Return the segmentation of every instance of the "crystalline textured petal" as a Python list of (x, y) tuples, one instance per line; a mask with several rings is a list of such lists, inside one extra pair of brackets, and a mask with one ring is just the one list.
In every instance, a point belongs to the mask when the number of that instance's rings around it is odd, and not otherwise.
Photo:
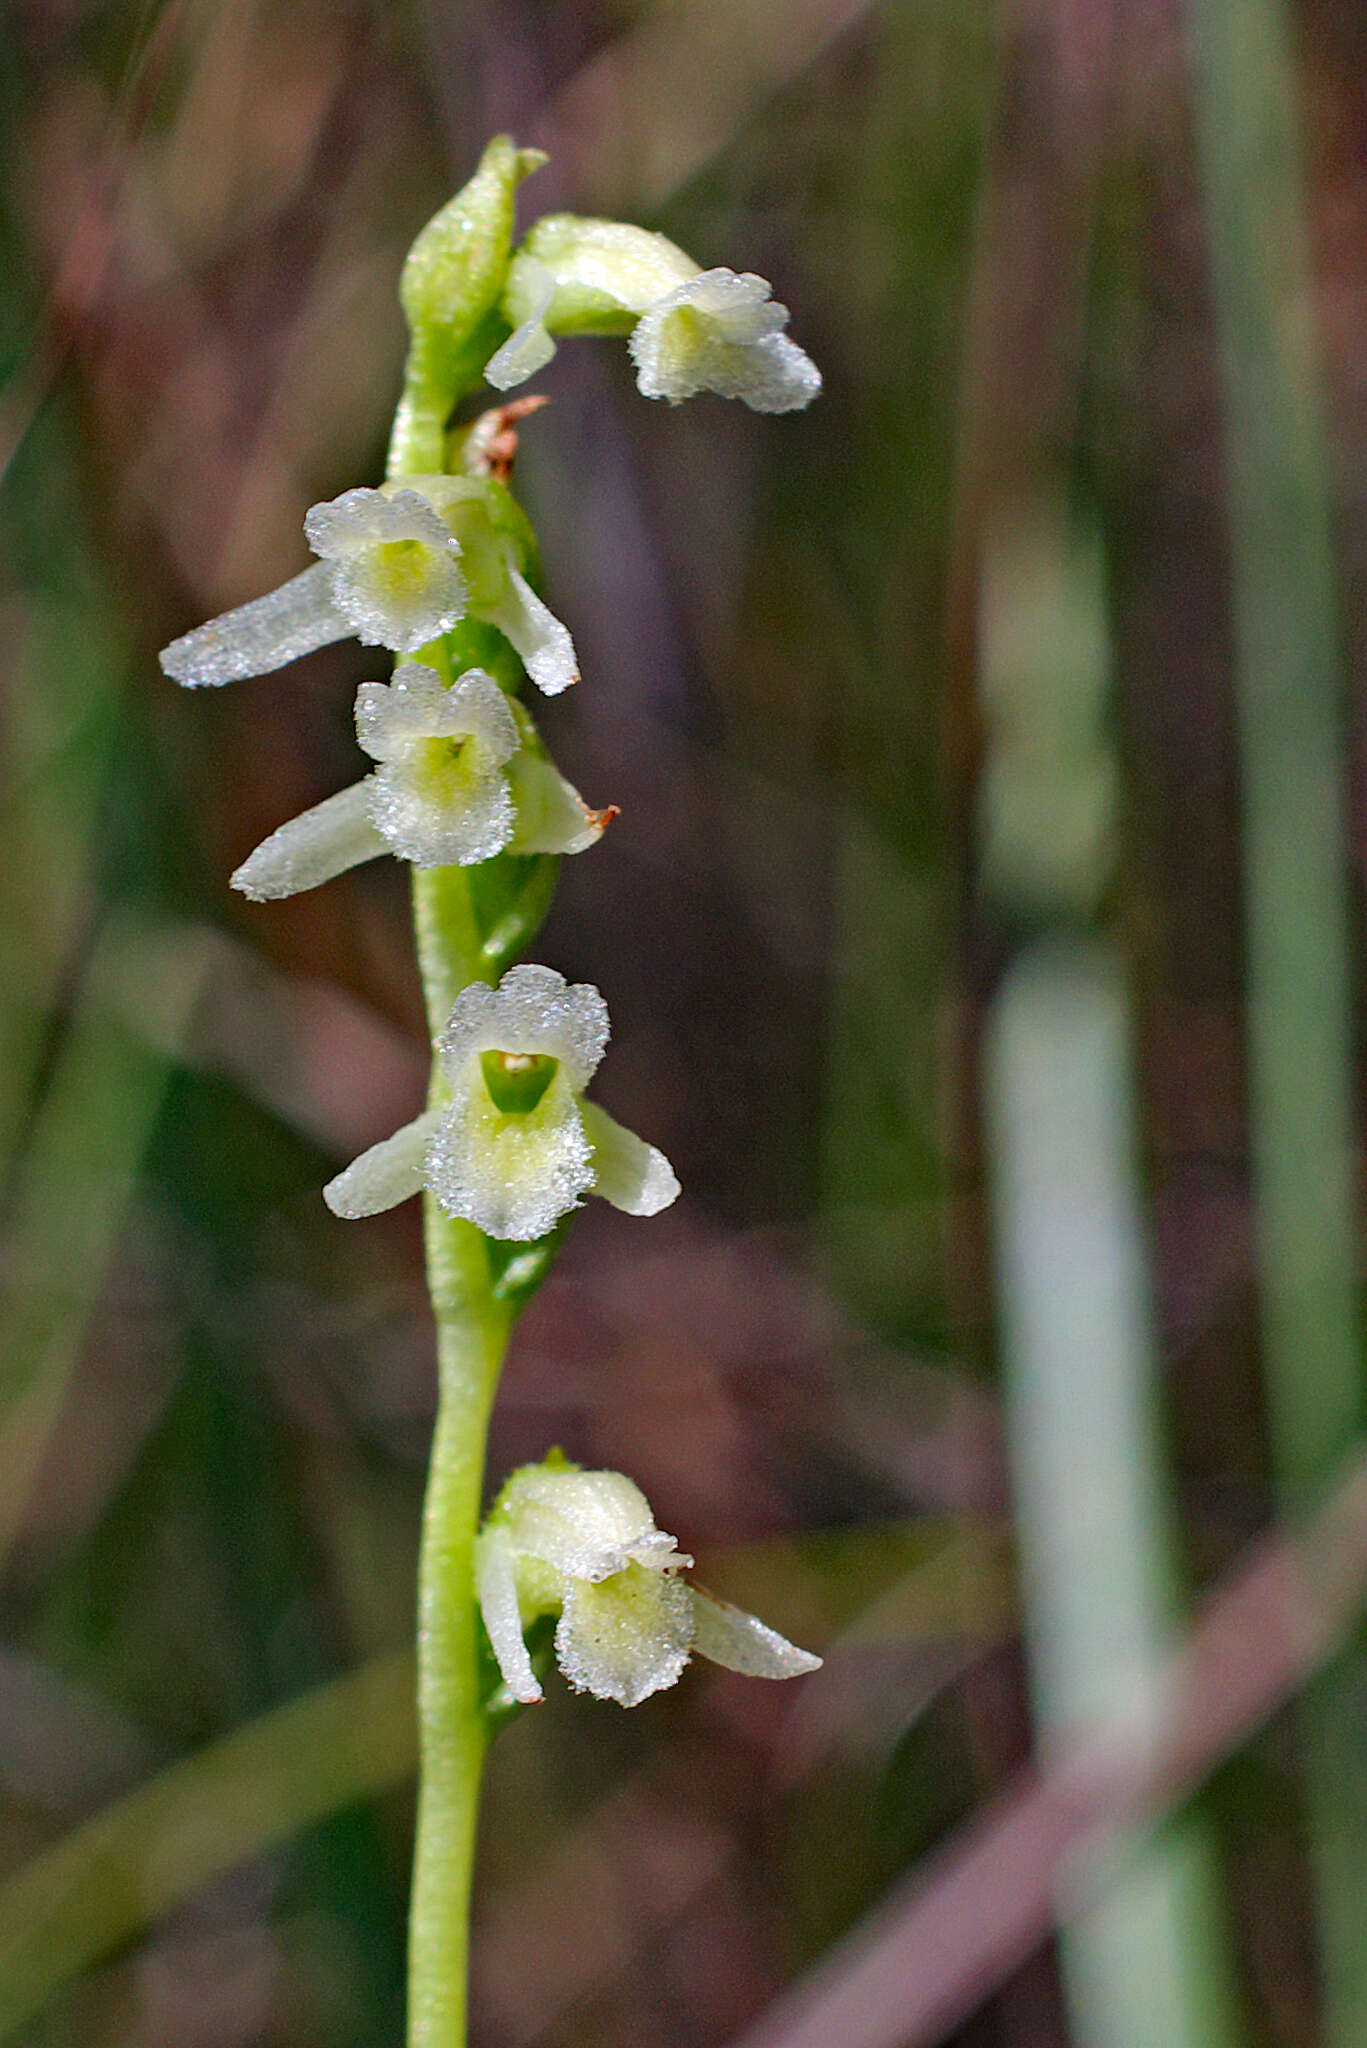
[(640, 1216), (653, 1216), (672, 1204), (680, 1192), (680, 1184), (664, 1154), (618, 1123), (597, 1104), (585, 1101), (582, 1108), (585, 1129), (593, 1149), (594, 1192), (625, 1213)]
[(425, 1181), (427, 1147), (443, 1112), (430, 1109), (383, 1141), (370, 1148), (323, 1188), (324, 1199), (335, 1214), (350, 1219), (365, 1217), (395, 1206), (420, 1191)]
[(534, 1556), (567, 1577), (599, 1582), (632, 1560), (654, 1559), (656, 1568), (689, 1563), (678, 1552), (673, 1538), (656, 1528), (651, 1509), (640, 1489), (623, 1474), (608, 1470), (553, 1469), (534, 1464), (515, 1471), (500, 1494), (497, 1510), (517, 1551)]
[(314, 552), (328, 560), (338, 560), (362, 548), (389, 542), (418, 541), (440, 552), (449, 546), (452, 537), (444, 520), (418, 491), (406, 486), (390, 493), (360, 486), (312, 507), (305, 517), (305, 535)]
[(327, 566), (316, 563), (274, 591), (215, 618), (169, 644), (159, 656), (165, 674), (188, 687), (211, 687), (274, 671), (300, 657), (350, 635), (352, 626), (333, 601)]
[(435, 670), (424, 664), (408, 662), (397, 665), (390, 683), (365, 683), (358, 690), (356, 713), (357, 736), (363, 748), (381, 762), (403, 758), (415, 743), (434, 738), (477, 738), (495, 766), (509, 762), (520, 742), (516, 722), (504, 692), (486, 670), (468, 669), (448, 689)]
[(607, 1007), (599, 992), (589, 984), (570, 985), (553, 969), (526, 963), (507, 971), (496, 989), (476, 982), (461, 991), (439, 1043), (440, 1056), (454, 1090), (460, 1083), (463, 1069), (472, 1056), (485, 1051), (547, 1054), (563, 1062), (575, 1092), (583, 1089), (598, 1066), (610, 1036)]
[(279, 899), (316, 887), (351, 868), (387, 852), (389, 847), (372, 820), (370, 801), (373, 776), (347, 788), (285, 824), (261, 843), (231, 877), (232, 886), (256, 902)]
[(629, 1707), (675, 1682), (687, 1663), (692, 1639), (692, 1608), (687, 1587), (675, 1576), (628, 1564), (624, 1570), (596, 1585), (574, 1580), (568, 1586), (555, 1640), (558, 1663), (572, 1687)]
[(369, 781), (371, 819), (388, 850), (419, 868), (472, 865), (490, 859), (508, 845), (513, 830), (514, 810), (506, 780), (495, 765), (463, 777), (459, 801), (432, 802), (406, 774), (402, 763), (391, 763), (379, 768)]
[(513, 1698), (524, 1704), (535, 1704), (544, 1697), (527, 1651), (516, 1585), (514, 1552), (505, 1529), (494, 1525), (479, 1537), (476, 1550), (476, 1589), (484, 1624), (503, 1678)]
[(419, 663), (400, 664), (390, 685), (366, 683), (358, 691), (356, 717), (360, 742), (382, 765), (370, 781), (370, 815), (392, 851), (420, 866), (468, 865), (491, 857), (508, 844), (513, 828), (513, 801), (502, 767), (519, 748), (518, 728), (505, 694), (484, 670), (469, 670), (447, 689), (433, 669)]
[(490, 359), (485, 368), (486, 380), (497, 389), (507, 390), (524, 381), (551, 360), (555, 352), (555, 343), (545, 325), (545, 318), (554, 296), (555, 285), (552, 276), (533, 261), (524, 261), (521, 285), (528, 308), (509, 338)]
[(488, 1235), (502, 1240), (531, 1241), (546, 1234), (565, 1213), (577, 1206), (591, 1185), (590, 1147), (563, 1068), (557, 1073), (534, 1109), (514, 1114), (498, 1111), (489, 1098), (476, 1062), (469, 1063), (428, 1144), (425, 1172), (427, 1184), (450, 1215), (470, 1220)]
[(676, 403), (703, 390), (743, 400), (756, 410), (773, 414), (809, 404), (821, 387), (820, 373), (804, 352), (780, 330), (787, 320), (787, 309), (769, 301), (767, 283), (753, 274), (716, 269), (698, 274), (646, 310), (628, 341), (642, 393)]
[(442, 515), (415, 489), (403, 487), (387, 491), (358, 488), (310, 509), (304, 526), (311, 546), (327, 561), (332, 598), (362, 641), (410, 653), (451, 628), (465, 613), (468, 593), (459, 564), (459, 547)]
[(745, 1675), (773, 1679), (785, 1679), (819, 1669), (823, 1659), (801, 1649), (754, 1616), (693, 1586), (689, 1589), (693, 1607), (693, 1650), (715, 1663)]
[(577, 658), (569, 630), (559, 621), (515, 568), (509, 567), (506, 594), (499, 600), (482, 608), (482, 616), (504, 634), (523, 662), (533, 683), (546, 695), (556, 695), (579, 680)]

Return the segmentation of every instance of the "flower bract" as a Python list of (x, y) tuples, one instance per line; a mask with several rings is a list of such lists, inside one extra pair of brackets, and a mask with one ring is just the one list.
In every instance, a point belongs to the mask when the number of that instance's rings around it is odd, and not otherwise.
[(511, 968), (496, 988), (477, 981), (461, 991), (437, 1048), (448, 1098), (363, 1155), (323, 1190), (335, 1213), (353, 1218), (377, 1212), (427, 1187), (448, 1214), (471, 1221), (492, 1238), (527, 1241), (543, 1236), (591, 1192), (630, 1214), (653, 1215), (674, 1201), (680, 1186), (664, 1156), (582, 1096), (609, 1039), (607, 1009), (596, 988), (569, 984), (554, 970), (533, 964)]
[(477, 1542), (476, 1585), (487, 1632), (510, 1696), (528, 1705), (543, 1697), (525, 1642), (525, 1627), (541, 1615), (556, 1615), (555, 1650), (559, 1666), (574, 1687), (630, 1707), (676, 1681), (693, 1652), (748, 1675), (780, 1679), (811, 1671), (821, 1662), (751, 1616), (686, 1583), (680, 1575), (693, 1562), (656, 1523), (641, 1489), (619, 1472), (581, 1470), (554, 1454), (543, 1463), (519, 1468), (504, 1485)]

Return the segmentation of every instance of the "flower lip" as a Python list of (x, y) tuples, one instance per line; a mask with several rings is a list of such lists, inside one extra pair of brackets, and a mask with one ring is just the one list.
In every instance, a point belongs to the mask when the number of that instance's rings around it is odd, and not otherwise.
[(788, 317), (787, 308), (771, 300), (769, 284), (754, 273), (736, 273), (720, 267), (697, 273), (650, 305), (636, 326), (628, 343), (643, 394), (676, 402), (705, 390), (742, 400), (761, 412), (781, 412), (807, 406), (820, 390), (821, 376), (805, 352), (782, 332)]
[(517, 725), (504, 693), (484, 670), (469, 670), (447, 689), (435, 671), (420, 663), (403, 663), (395, 671), (391, 684), (364, 683), (357, 694), (356, 725), (360, 743), (380, 765), (368, 782), (371, 819), (393, 852), (422, 866), (463, 865), (490, 857), (508, 844), (514, 829), (514, 803), (504, 768), (520, 746)]
[(459, 566), (460, 546), (443, 517), (421, 493), (410, 488), (385, 491), (359, 487), (311, 508), (304, 523), (308, 543), (327, 565), (333, 601), (362, 641), (410, 653), (447, 631), (463, 617), (468, 603), (467, 584)]

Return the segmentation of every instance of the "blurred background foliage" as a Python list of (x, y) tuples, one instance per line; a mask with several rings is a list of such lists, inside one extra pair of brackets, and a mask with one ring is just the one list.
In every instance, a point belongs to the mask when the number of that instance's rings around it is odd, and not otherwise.
[[(0, 2034), (34, 2046), (399, 2043), (413, 1749), (406, 1654), (433, 1367), (415, 1213), (341, 1225), (318, 1199), (327, 1174), (418, 1105), (426, 1061), (403, 875), (389, 862), (266, 909), (232, 897), (226, 875), (269, 829), (354, 776), (355, 644), (222, 693), (182, 694), (158, 674), (160, 644), (303, 566), (304, 508), (379, 472), (403, 343), (394, 285), (407, 242), (502, 126), (553, 153), (524, 200), (647, 221), (698, 257), (770, 275), (827, 382), (812, 411), (778, 424), (710, 399), (675, 411), (639, 401), (620, 347), (562, 348), (517, 473), (586, 679), (545, 717), (561, 765), (620, 821), (565, 877), (539, 955), (606, 990), (615, 1023), (603, 1099), (670, 1152), (687, 1194), (655, 1225), (586, 1212), (518, 1333), (493, 1431), (492, 1477), (547, 1448), (630, 1470), (711, 1583), (828, 1655), (802, 1688), (764, 1688), (703, 1668), (631, 1716), (559, 1693), (500, 1737), (489, 1774), (475, 1940), (475, 2036), (486, 2047), (703, 2048), (735, 2039), (1110, 2048), (1367, 2040), (1367, 1685), (1350, 1644), (1294, 1709), (1314, 1630), (1243, 1634), (1181, 1708), (1197, 1796), (1135, 1856), (1043, 1887), (1064, 1928), (973, 1944), (1026, 1877), (1000, 1864), (956, 1924), (958, 1993), (916, 2018), (910, 1992), (949, 1966), (943, 1942), (861, 1997), (862, 2035), (770, 2006), (907, 1874), (922, 1896), (1028, 1766), (1113, 1723), (1140, 1756), (1166, 1647), (1278, 1515), (1311, 1516), (1353, 1449), (1363, 1410), (1357, 1157), (1362, 591), (1367, 423), (1367, 29), (1347, 0), (600, 0), (13, 0), (0, 14), (0, 722), (0, 1147), (4, 1168), (1, 1330)], [(1354, 1528), (1334, 1557), (1335, 1626), (1360, 1604), (1367, 1553)]]

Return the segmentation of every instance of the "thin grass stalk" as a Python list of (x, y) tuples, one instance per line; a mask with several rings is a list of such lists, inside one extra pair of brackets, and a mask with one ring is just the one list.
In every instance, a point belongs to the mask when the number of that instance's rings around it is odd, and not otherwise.
[[(1263, 1357), (1276, 1488), (1285, 1511), (1302, 1516), (1316, 1504), (1364, 1426), (1363, 1354), (1357, 1288), (1345, 795), (1345, 707), (1334, 598), (1329, 500), (1312, 335), (1312, 294), (1288, 17), (1276, 0), (1191, 0), (1195, 109), (1224, 396), (1236, 689), (1242, 778), (1251, 1124)], [(1361, 1714), (1367, 1667), (1351, 1653), (1305, 1699), (1303, 1724), (1307, 1809), (1323, 1977), (1324, 2039), (1334, 2048), (1356, 2048), (1367, 2036), (1367, 1723)]]
[[(1130, 1715), (1146, 1718), (1165, 1651), (1176, 1593), (1164, 1462), (1154, 1394), (1154, 1366), (1136, 1174), (1128, 1015), (1122, 978), (1105, 948), (1092, 941), (1039, 941), (1016, 958), (996, 996), (984, 1029), (984, 1077), (999, 1287), (999, 1314), (1033, 1694), (1043, 1746), (1061, 1751), (1084, 1729)], [(1216, 2048), (1236, 2038), (1233, 1992), (1212, 1846), (1203, 1824), (1188, 1817), (1119, 1869), (1104, 1896), (1062, 1932), (1063, 1973), (1078, 2040), (1093, 2048)]]
[[(136, 933), (112, 921), (95, 948), (32, 1130), (20, 1173), (10, 1244), (11, 1285), (0, 1298), (0, 1560), (4, 1562), (22, 1523), (63, 1405), (173, 1068), (173, 1059), (202, 984), (204, 960), (188, 958), (172, 973), (160, 972)], [(139, 1003), (156, 1010), (157, 1044), (136, 1028)], [(140, 976), (143, 984), (135, 1000), (130, 985)]]
[(37, 1856), (0, 1889), (0, 2041), (11, 2040), (60, 1988), (245, 1858), (263, 1854), (343, 1806), (392, 1788), (412, 1772), (415, 1759), (412, 1652), (404, 1648), (305, 1693), (160, 1773)]

